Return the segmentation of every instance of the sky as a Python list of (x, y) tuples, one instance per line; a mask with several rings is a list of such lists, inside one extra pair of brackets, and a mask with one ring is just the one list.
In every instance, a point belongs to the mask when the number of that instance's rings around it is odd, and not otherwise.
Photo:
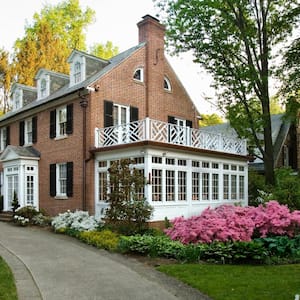
[[(158, 12), (154, 5), (152, 0), (80, 0), (80, 4), (83, 10), (88, 6), (96, 12), (96, 19), (95, 23), (89, 26), (86, 33), (88, 47), (95, 43), (106, 43), (106, 41), (112, 41), (113, 45), (118, 46), (120, 52), (138, 44), (138, 34), (137, 23), (141, 20), (144, 15), (149, 14), (155, 17)], [(0, 0), (0, 9), (2, 12), (0, 20), (0, 47), (12, 53), (13, 44), (16, 40), (23, 37), (25, 24), (32, 24), (33, 16), (35, 12), (39, 13), (45, 4), (58, 4), (61, 0)], [(211, 80), (209, 75), (196, 64), (192, 62), (192, 54), (184, 54), (177, 57), (173, 57), (166, 55), (177, 75), (195, 104), (200, 114), (206, 114), (215, 112), (215, 107), (203, 98), (206, 96), (213, 97), (215, 92), (210, 86)]]

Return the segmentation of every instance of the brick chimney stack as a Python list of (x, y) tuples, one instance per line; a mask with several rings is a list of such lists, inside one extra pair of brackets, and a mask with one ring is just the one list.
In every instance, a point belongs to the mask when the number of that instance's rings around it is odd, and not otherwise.
[(155, 103), (159, 100), (157, 99), (162, 99), (162, 95), (158, 95), (158, 90), (161, 90), (157, 87), (163, 87), (165, 64), (164, 48), (165, 26), (160, 23), (159, 20), (149, 15), (145, 15), (142, 20), (137, 24), (139, 31), (139, 43), (146, 42), (145, 67), (145, 76), (146, 98), (146, 116), (151, 117), (154, 109)]

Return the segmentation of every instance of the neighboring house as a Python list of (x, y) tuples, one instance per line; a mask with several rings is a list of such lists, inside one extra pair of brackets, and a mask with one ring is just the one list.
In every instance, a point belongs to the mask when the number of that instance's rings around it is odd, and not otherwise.
[(248, 172), (246, 144), (244, 140), (200, 131), (197, 124), (198, 112), (164, 55), (164, 36), (165, 28), (153, 17), (147, 15), (138, 23), (139, 35), (139, 44), (116, 56), (108, 61), (76, 50), (69, 56), (70, 76), (42, 69), (36, 75), (36, 88), (15, 84), (12, 89), (13, 110), (0, 118), (1, 182), (1, 192), (4, 198), (4, 210), (10, 210), (14, 192), (16, 192), (21, 206), (33, 205), (39, 209), (45, 209), (49, 214), (54, 215), (67, 210), (84, 209), (99, 217), (103, 216), (107, 204), (104, 197), (104, 188), (111, 162), (124, 158), (133, 158), (135, 168), (141, 169), (147, 181), (143, 194), (154, 208), (152, 222), (183, 215), (188, 216), (196, 214), (209, 206), (214, 206), (226, 203), (237, 203), (247, 204), (247, 176)]
[[(295, 125), (291, 121), (286, 118), (284, 114), (271, 115), (272, 138), (274, 149), (274, 160), (275, 168), (284, 167), (290, 167), (295, 170), (299, 170), (300, 154), (297, 144), (297, 131)], [(230, 125), (229, 123), (220, 124), (203, 128), (204, 131), (217, 133), (237, 137), (237, 133), (235, 131)], [(264, 173), (264, 165), (263, 160), (259, 158), (255, 158), (254, 160), (249, 163), (249, 168), (255, 170), (260, 173)], [(263, 136), (262, 133), (259, 137), (263, 144)], [(256, 151), (261, 157), (261, 155), (256, 149)]]

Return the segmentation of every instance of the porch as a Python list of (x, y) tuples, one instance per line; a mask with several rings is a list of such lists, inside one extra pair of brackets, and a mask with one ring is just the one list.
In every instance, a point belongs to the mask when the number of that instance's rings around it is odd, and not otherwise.
[(217, 133), (208, 132), (204, 130), (181, 126), (147, 118), (145, 119), (121, 125), (95, 129), (95, 147), (100, 148), (145, 141), (152, 141), (167, 144), (180, 145), (197, 149), (208, 150), (245, 156), (247, 153), (247, 146), (246, 141), (233, 136), (228, 136)]

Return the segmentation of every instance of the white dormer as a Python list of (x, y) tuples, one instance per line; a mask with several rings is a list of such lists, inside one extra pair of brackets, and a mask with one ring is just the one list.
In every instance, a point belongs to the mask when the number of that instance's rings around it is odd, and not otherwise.
[(50, 78), (49, 74), (47, 74), (46, 70), (42, 69), (40, 69), (37, 74), (36, 76), (37, 82), (38, 100), (46, 97), (49, 96), (50, 92)]
[(36, 99), (36, 88), (16, 83), (14, 83), (11, 89), (11, 93), (12, 109), (15, 110), (19, 109)]
[(47, 97), (64, 86), (69, 83), (69, 78), (67, 75), (60, 73), (51, 71), (44, 69), (40, 69), (36, 75), (35, 78), (37, 82), (37, 91), (38, 95), (37, 100), (39, 100)]
[(68, 59), (68, 63), (70, 64), (70, 87), (75, 85), (81, 82), (95, 74), (109, 64), (109, 61), (100, 58), (74, 49)]
[(70, 79), (70, 86), (76, 85), (77, 84), (85, 80), (86, 74), (85, 72), (86, 68), (86, 60), (84, 56), (82, 55), (76, 55), (71, 63), (70, 70), (71, 70)]

